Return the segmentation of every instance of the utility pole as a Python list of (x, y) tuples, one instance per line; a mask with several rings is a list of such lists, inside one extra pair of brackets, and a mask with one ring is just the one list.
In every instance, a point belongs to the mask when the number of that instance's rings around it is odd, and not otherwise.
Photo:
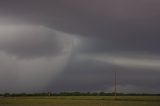
[(114, 91), (115, 101), (117, 98), (117, 71), (115, 71), (115, 87)]

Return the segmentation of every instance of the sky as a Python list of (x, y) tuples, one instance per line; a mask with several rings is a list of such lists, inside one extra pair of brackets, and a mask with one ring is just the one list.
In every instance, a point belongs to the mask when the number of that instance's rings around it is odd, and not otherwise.
[(117, 91), (127, 93), (160, 93), (160, 51), (159, 47), (160, 43), (160, 1), (158, 0), (0, 0), (0, 93), (11, 92), (11, 93), (24, 92), (68, 92), (72, 91), (91, 92), (114, 92), (114, 72), (117, 71)]

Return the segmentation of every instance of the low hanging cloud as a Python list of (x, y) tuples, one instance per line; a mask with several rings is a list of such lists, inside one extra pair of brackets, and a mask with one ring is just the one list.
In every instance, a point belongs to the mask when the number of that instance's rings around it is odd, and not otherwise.
[(95, 61), (104, 62), (108, 64), (111, 64), (116, 65), (122, 67), (132, 68), (147, 69), (159, 70), (160, 68), (160, 56), (158, 55), (153, 55), (137, 54), (139, 55), (135, 54), (128, 54), (126, 53), (122, 54), (124, 53), (117, 54), (114, 53), (110, 54), (95, 54), (83, 55), (79, 55), (78, 58), (81, 59), (87, 59)]
[(0, 26), (0, 65), (1, 69), (0, 74), (0, 83), (1, 87), (0, 88), (0, 92), (43, 92), (43, 90), (50, 82), (51, 81), (57, 77), (59, 73), (61, 73), (63, 69), (66, 65), (71, 55), (72, 49), (73, 49), (72, 44), (74, 37), (71, 35), (44, 27), (43, 26), (21, 25), (3, 25), (5, 26)]
[(61, 33), (55, 30), (50, 29), (46, 27), (41, 26), (27, 25), (1, 25), (0, 28), (0, 51), (2, 51), (15, 56), (25, 58), (30, 58), (48, 56), (52, 56), (62, 54), (70, 51), (72, 44), (71, 46), (72, 39), (68, 34), (64, 35), (64, 33)]

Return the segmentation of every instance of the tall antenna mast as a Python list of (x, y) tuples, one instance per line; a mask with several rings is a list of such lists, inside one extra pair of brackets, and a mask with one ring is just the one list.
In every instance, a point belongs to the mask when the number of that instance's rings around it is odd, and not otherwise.
[(114, 90), (115, 101), (117, 98), (117, 71), (115, 71), (115, 90), (114, 88), (115, 92)]

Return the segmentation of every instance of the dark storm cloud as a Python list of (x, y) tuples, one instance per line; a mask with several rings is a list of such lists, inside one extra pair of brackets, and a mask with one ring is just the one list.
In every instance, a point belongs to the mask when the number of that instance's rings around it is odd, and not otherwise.
[[(160, 16), (159, 11), (160, 10), (159, 6), (160, 2), (156, 0), (118, 0), (120, 1), (114, 0), (84, 0), (78, 1), (80, 0), (71, 0), (67, 1), (63, 0), (31, 1), (25, 1), (17, 0), (15, 1), (9, 1), (11, 2), (3, 1), (1, 4), (1, 13), (5, 15), (9, 18), (13, 18), (31, 23), (36, 23), (41, 24), (57, 29), (67, 32), (78, 34), (85, 36), (91, 36), (93, 40), (93, 46), (87, 48), (88, 52), (91, 48), (91, 52), (102, 51), (125, 51), (123, 50), (130, 51), (137, 51), (153, 53), (158, 53), (157, 45), (159, 45), (159, 33), (160, 35), (159, 26), (159, 20)], [(98, 36), (99, 42), (97, 39)]]
[[(74, 33), (80, 33), (88, 35), (105, 36), (110, 35), (108, 31), (115, 32), (121, 27), (127, 23), (127, 28), (134, 26), (129, 22), (137, 23), (136, 27), (137, 26), (139, 26), (140, 21), (143, 25), (143, 20), (147, 22), (151, 21), (159, 20), (159, 5), (158, 5), (160, 2), (156, 0), (134, 0), (136, 1), (130, 0), (118, 0), (120, 1), (112, 0), (101, 0), (99, 1), (95, 0), (89, 1), (91, 0), (71, 0), (67, 1), (63, 0), (56, 0), (36, 1), (38, 0), (32, 1), (25, 1), (18, 0), (14, 1), (1, 1), (1, 14), (5, 16), (11, 16), (11, 18), (15, 17), (16, 19), (23, 20), (30, 22), (39, 23), (53, 27), (62, 30)], [(121, 26), (117, 29), (117, 25)]]
[[(147, 54), (157, 55), (154, 57), (159, 57), (159, 49), (160, 19), (159, 21), (160, 15), (160, 1), (156, 0), (22, 0), (0, 0), (0, 24), (19, 24), (40, 25), (53, 29), (75, 34), (74, 36), (83, 38), (86, 43), (82, 43), (80, 47), (73, 50), (75, 52), (71, 54), (71, 58), (63, 72), (55, 82), (55, 87), (51, 80), (51, 87), (47, 89), (59, 91), (63, 90), (100, 91), (100, 90), (107, 91), (111, 91), (113, 86), (112, 82), (113, 78), (112, 75), (114, 70), (121, 70), (121, 75), (124, 76), (120, 78), (119, 87), (122, 91), (125, 89), (134, 92), (144, 89), (147, 92), (156, 92), (160, 87), (155, 85), (159, 84), (158, 78), (159, 72), (151, 68), (148, 69), (144, 68), (138, 68), (133, 63), (130, 65), (135, 67), (123, 67), (125, 62), (120, 64), (121, 67), (115, 64), (94, 60), (90, 61), (86, 60), (79, 62), (76, 57), (81, 53), (91, 55), (88, 53), (95, 54), (95, 57), (99, 57), (99, 54), (115, 53), (124, 55), (130, 53), (134, 58), (138, 53), (142, 57)], [(45, 59), (41, 59), (41, 57), (52, 56), (54, 57), (57, 52), (61, 54), (61, 45), (69, 44), (67, 43), (72, 41), (68, 39), (66, 44), (63, 40), (57, 41), (59, 35), (66, 35), (60, 33), (57, 35), (47, 32), (43, 30), (39, 31), (33, 28), (33, 32), (29, 30), (23, 31), (23, 36), (16, 36), (10, 41), (0, 40), (0, 49), (12, 55), (17, 55), (23, 57), (32, 57), (38, 56), (38, 60), (43, 62), (38, 66), (37, 60), (33, 60), (34, 65), (29, 64), (30, 61), (24, 62), (21, 69), (27, 70), (27, 66), (33, 67), (33, 69), (28, 69), (33, 71), (36, 65), (39, 67), (34, 70), (40, 70), (42, 74), (46, 67), (51, 64), (57, 60), (49, 61)], [(143, 61), (139, 60), (138, 61), (142, 66), (148, 64)], [(12, 61), (9, 63), (4, 63), (11, 65), (10, 67), (16, 68)], [(133, 59), (128, 56), (128, 62), (133, 61)], [(156, 64), (152, 60), (151, 66)], [(44, 61), (45, 67), (41, 70)], [(10, 61), (10, 59), (3, 59), (6, 61)], [(21, 60), (15, 63), (20, 64)], [(120, 59), (124, 61), (124, 57)], [(3, 70), (7, 70), (6, 66)], [(146, 75), (142, 75), (145, 71)], [(150, 86), (154, 86), (154, 90)], [(3, 57), (8, 58), (2, 55), (1, 58)], [(64, 45), (62, 48), (66, 48)], [(48, 69), (52, 71), (52, 68)], [(7, 71), (8, 74), (11, 71)], [(34, 35), (39, 35), (38, 37)], [(36, 74), (34, 73), (32, 77)], [(23, 80), (28, 80), (27, 78)]]

